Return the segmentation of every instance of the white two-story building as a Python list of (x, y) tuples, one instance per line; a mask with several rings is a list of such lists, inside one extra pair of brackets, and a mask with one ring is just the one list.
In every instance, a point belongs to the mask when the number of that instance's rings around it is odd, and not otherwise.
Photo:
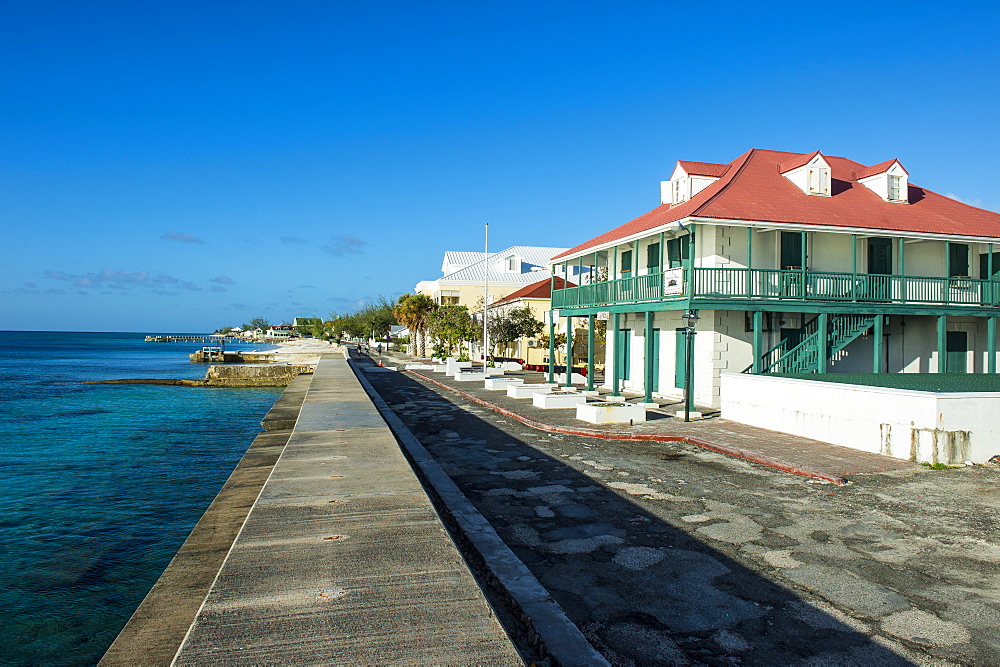
[(616, 392), (625, 389), (668, 397), (679, 395), (684, 384), (686, 312), (697, 316), (692, 358), (694, 398), (700, 405), (719, 406), (722, 373), (995, 373), (997, 364), (996, 319), (1000, 310), (1000, 214), (973, 207), (911, 183), (909, 173), (897, 159), (867, 166), (843, 157), (753, 149), (727, 164), (678, 161), (669, 181), (662, 182), (660, 205), (649, 212), (553, 257), (553, 275), (594, 275), (598, 281), (552, 292), (552, 306), (562, 317), (608, 317), (606, 385)]

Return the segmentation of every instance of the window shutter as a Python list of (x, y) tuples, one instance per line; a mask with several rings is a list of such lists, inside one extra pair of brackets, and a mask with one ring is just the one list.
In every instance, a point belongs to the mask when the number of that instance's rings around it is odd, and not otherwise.
[(820, 181), (820, 187), (819, 192), (822, 194), (830, 194), (830, 175), (828, 169), (819, 169)]

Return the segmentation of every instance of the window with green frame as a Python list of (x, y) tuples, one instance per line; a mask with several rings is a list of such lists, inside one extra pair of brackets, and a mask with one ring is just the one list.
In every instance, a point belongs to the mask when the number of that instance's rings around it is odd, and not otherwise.
[(967, 277), (970, 275), (969, 254), (969, 247), (967, 244), (955, 243), (950, 243), (949, 248), (948, 267), (949, 277)]
[(681, 268), (685, 259), (688, 259), (690, 248), (690, 236), (686, 235), (684, 236), (668, 240), (666, 245), (667, 253), (667, 268)]
[(632, 270), (632, 266), (633, 250), (626, 250), (621, 253), (620, 260), (621, 264), (620, 273), (625, 274), (630, 274)]
[(647, 268), (649, 273), (654, 273), (658, 271), (660, 266), (660, 245), (657, 241), (656, 243), (650, 243), (647, 247)]

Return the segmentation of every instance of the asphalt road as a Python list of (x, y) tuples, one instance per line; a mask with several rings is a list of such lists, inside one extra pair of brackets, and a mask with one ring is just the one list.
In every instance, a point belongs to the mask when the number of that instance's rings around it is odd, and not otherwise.
[(381, 373), (368, 376), (379, 392), (598, 649), (615, 665), (690, 664), (1000, 664), (1000, 467), (978, 467), (938, 471), (914, 469), (858, 476), (845, 488), (812, 481), (680, 443), (598, 440), (539, 432), (401, 373)]

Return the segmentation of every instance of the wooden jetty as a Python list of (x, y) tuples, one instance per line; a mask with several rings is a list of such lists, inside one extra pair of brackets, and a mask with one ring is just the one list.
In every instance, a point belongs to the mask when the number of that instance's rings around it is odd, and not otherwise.
[(163, 342), (167, 343), (180, 342), (215, 343), (220, 345), (227, 341), (239, 342), (246, 340), (238, 337), (220, 334), (192, 335), (168, 335), (145, 336), (145, 342)]

